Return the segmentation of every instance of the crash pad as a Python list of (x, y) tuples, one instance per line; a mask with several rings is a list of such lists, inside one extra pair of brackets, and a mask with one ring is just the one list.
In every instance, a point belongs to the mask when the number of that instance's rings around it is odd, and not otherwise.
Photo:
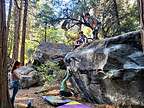
[(64, 105), (57, 107), (58, 108), (92, 108), (88, 106), (83, 104), (76, 101), (72, 101)]
[(16, 108), (27, 108), (27, 104), (19, 103), (15, 103), (14, 106)]
[(45, 101), (54, 106), (58, 106), (63, 105), (67, 103), (73, 101), (69, 99), (65, 99), (59, 96), (42, 96), (42, 97), (44, 100)]

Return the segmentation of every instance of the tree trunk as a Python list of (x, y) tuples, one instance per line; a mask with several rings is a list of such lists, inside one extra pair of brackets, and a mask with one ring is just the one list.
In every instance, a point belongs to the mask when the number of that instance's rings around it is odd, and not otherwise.
[(21, 10), (20, 8), (19, 10), (16, 4), (16, 3), (15, 1), (14, 15), (15, 13), (14, 17), (15, 16), (14, 20), (15, 18), (14, 25), (15, 26), (14, 29), (15, 29), (14, 32), (14, 40), (13, 53), (13, 58), (16, 60), (18, 60), (19, 50), (19, 45), (20, 37), (20, 33), (21, 19), (21, 15), (22, 5), (22, 1), (24, 0), (20, 0), (21, 4), (20, 2), (20, 6)]
[[(78, 24), (78, 31), (79, 33), (82, 29), (82, 24)], [(81, 15), (75, 18), (80, 19), (78, 20), (83, 21), (83, 18), (81, 16)]]
[(7, 73), (7, 41), (6, 26), (6, 21), (5, 6), (5, 0), (0, 0), (0, 17), (1, 15), (0, 20), (0, 58), (1, 56), (0, 65), (0, 108), (12, 108), (12, 107), (9, 97), (8, 88)]
[(64, 36), (67, 38), (65, 39), (69, 39), (68, 34), (68, 30), (64, 30)]
[(10, 0), (9, 7), (8, 15), (7, 22), (7, 33), (6, 31), (8, 37), (9, 34), (9, 30), (10, 24), (11, 15), (12, 7), (12, 0)]
[(47, 31), (47, 26), (45, 26), (44, 30), (45, 28), (45, 36), (44, 40), (46, 43)]
[[(12, 0), (10, 0), (9, 7), (8, 15), (7, 22), (7, 30), (6, 34), (9, 39), (9, 35), (10, 25), (11, 16), (12, 6)], [(13, 46), (9, 45), (8, 47), (10, 47), (10, 51), (8, 52), (8, 56), (10, 56), (11, 52), (11, 47)], [(11, 41), (11, 40), (10, 39), (10, 41)]]
[(143, 53), (144, 51), (144, 1), (142, 0), (138, 0), (139, 10), (140, 15), (140, 19), (141, 31), (141, 41), (143, 49)]
[(116, 35), (122, 34), (121, 33), (120, 26), (119, 15), (118, 8), (116, 0), (113, 0), (114, 5), (114, 9), (116, 20), (117, 27), (115, 28), (117, 29), (116, 32), (117, 34)]
[(28, 7), (28, 0), (25, 0), (24, 10), (23, 23), (22, 33), (22, 37), (21, 50), (21, 55), (20, 60), (23, 65), (24, 65), (24, 61), (25, 57), (24, 58), (25, 54), (25, 45), (26, 31), (26, 27), (27, 23), (26, 25), (27, 21)]
[(13, 49), (13, 37), (12, 36), (10, 37), (9, 35), (8, 39), (8, 43), (9, 41), (8, 46), (8, 57), (10, 57), (12, 53)]
[(10, 24), (11, 15), (12, 5), (12, 0), (10, 0), (9, 7), (8, 15), (7, 22), (7, 33), (6, 31), (8, 37), (9, 34), (9, 30)]
[(45, 36), (44, 41), (46, 42), (47, 37), (46, 39), (47, 35), (47, 25), (46, 23), (44, 28), (45, 30)]

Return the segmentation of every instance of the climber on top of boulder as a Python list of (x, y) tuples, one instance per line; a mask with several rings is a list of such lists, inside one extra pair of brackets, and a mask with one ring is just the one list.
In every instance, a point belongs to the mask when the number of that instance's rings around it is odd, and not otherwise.
[(83, 44), (87, 42), (87, 38), (83, 33), (83, 31), (80, 31), (79, 34), (79, 38), (75, 41), (75, 45), (74, 48), (76, 48)]
[(101, 24), (101, 22), (94, 16), (90, 16), (90, 14), (88, 13), (84, 14), (86, 15), (82, 15), (82, 18), (86, 26), (90, 27), (93, 31), (92, 33), (93, 35), (93, 40), (99, 39), (98, 38), (98, 34)]

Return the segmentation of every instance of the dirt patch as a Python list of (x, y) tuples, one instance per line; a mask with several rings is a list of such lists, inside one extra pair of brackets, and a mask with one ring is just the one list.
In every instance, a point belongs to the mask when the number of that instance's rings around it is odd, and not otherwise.
[[(29, 99), (33, 99), (32, 105), (37, 108), (56, 108), (54, 107), (53, 107), (45, 102), (43, 101), (41, 96), (43, 95), (41, 94), (36, 94), (34, 93), (38, 91), (42, 88), (40, 87), (36, 87), (32, 88), (26, 89), (21, 89), (19, 90), (17, 95), (16, 98), (15, 103), (26, 104), (28, 100)], [(12, 93), (12, 90), (9, 91)]]
[[(43, 101), (42, 97), (42, 93), (35, 93), (39, 91), (40, 91), (42, 87), (31, 87), (33, 88), (25, 89), (21, 89), (19, 90), (17, 95), (16, 96), (15, 104), (18, 104), (16, 108), (26, 108), (26, 105), (29, 99), (31, 99), (33, 101), (32, 104), (34, 107), (35, 108), (57, 108), (55, 107), (54, 107)], [(120, 108), (112, 105), (103, 105), (105, 104), (101, 105), (96, 105), (89, 103), (82, 102), (83, 103), (91, 107), (92, 108)], [(57, 95), (57, 91), (56, 90), (52, 90), (52, 91), (45, 93), (48, 94), (55, 93), (55, 91)], [(70, 98), (70, 99), (79, 101), (79, 103), (80, 101), (81, 103), (80, 99), (77, 99), (73, 97)], [(12, 90), (10, 90), (10, 95), (12, 92)]]

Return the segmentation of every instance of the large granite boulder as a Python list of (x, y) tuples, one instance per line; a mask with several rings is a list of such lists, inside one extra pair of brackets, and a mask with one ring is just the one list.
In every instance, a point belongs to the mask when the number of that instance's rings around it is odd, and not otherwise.
[(44, 42), (40, 44), (35, 52), (33, 56), (34, 62), (34, 64), (38, 64), (47, 62), (47, 60), (50, 60), (58, 62), (62, 60), (63, 60), (63, 59), (66, 54), (72, 50), (72, 47), (62, 44), (59, 44), (47, 42)]
[(135, 31), (137, 32), (131, 32), (126, 34), (111, 38), (99, 41), (93, 41), (92, 43), (86, 44), (83, 46), (69, 53), (65, 56), (65, 62), (71, 73), (72, 74), (71, 81), (72, 82), (74, 87), (80, 92), (81, 96), (91, 102), (96, 103), (105, 103), (126, 104), (133, 104), (144, 105), (144, 85), (143, 87), (144, 79), (144, 56), (142, 51), (141, 40), (140, 31)]

